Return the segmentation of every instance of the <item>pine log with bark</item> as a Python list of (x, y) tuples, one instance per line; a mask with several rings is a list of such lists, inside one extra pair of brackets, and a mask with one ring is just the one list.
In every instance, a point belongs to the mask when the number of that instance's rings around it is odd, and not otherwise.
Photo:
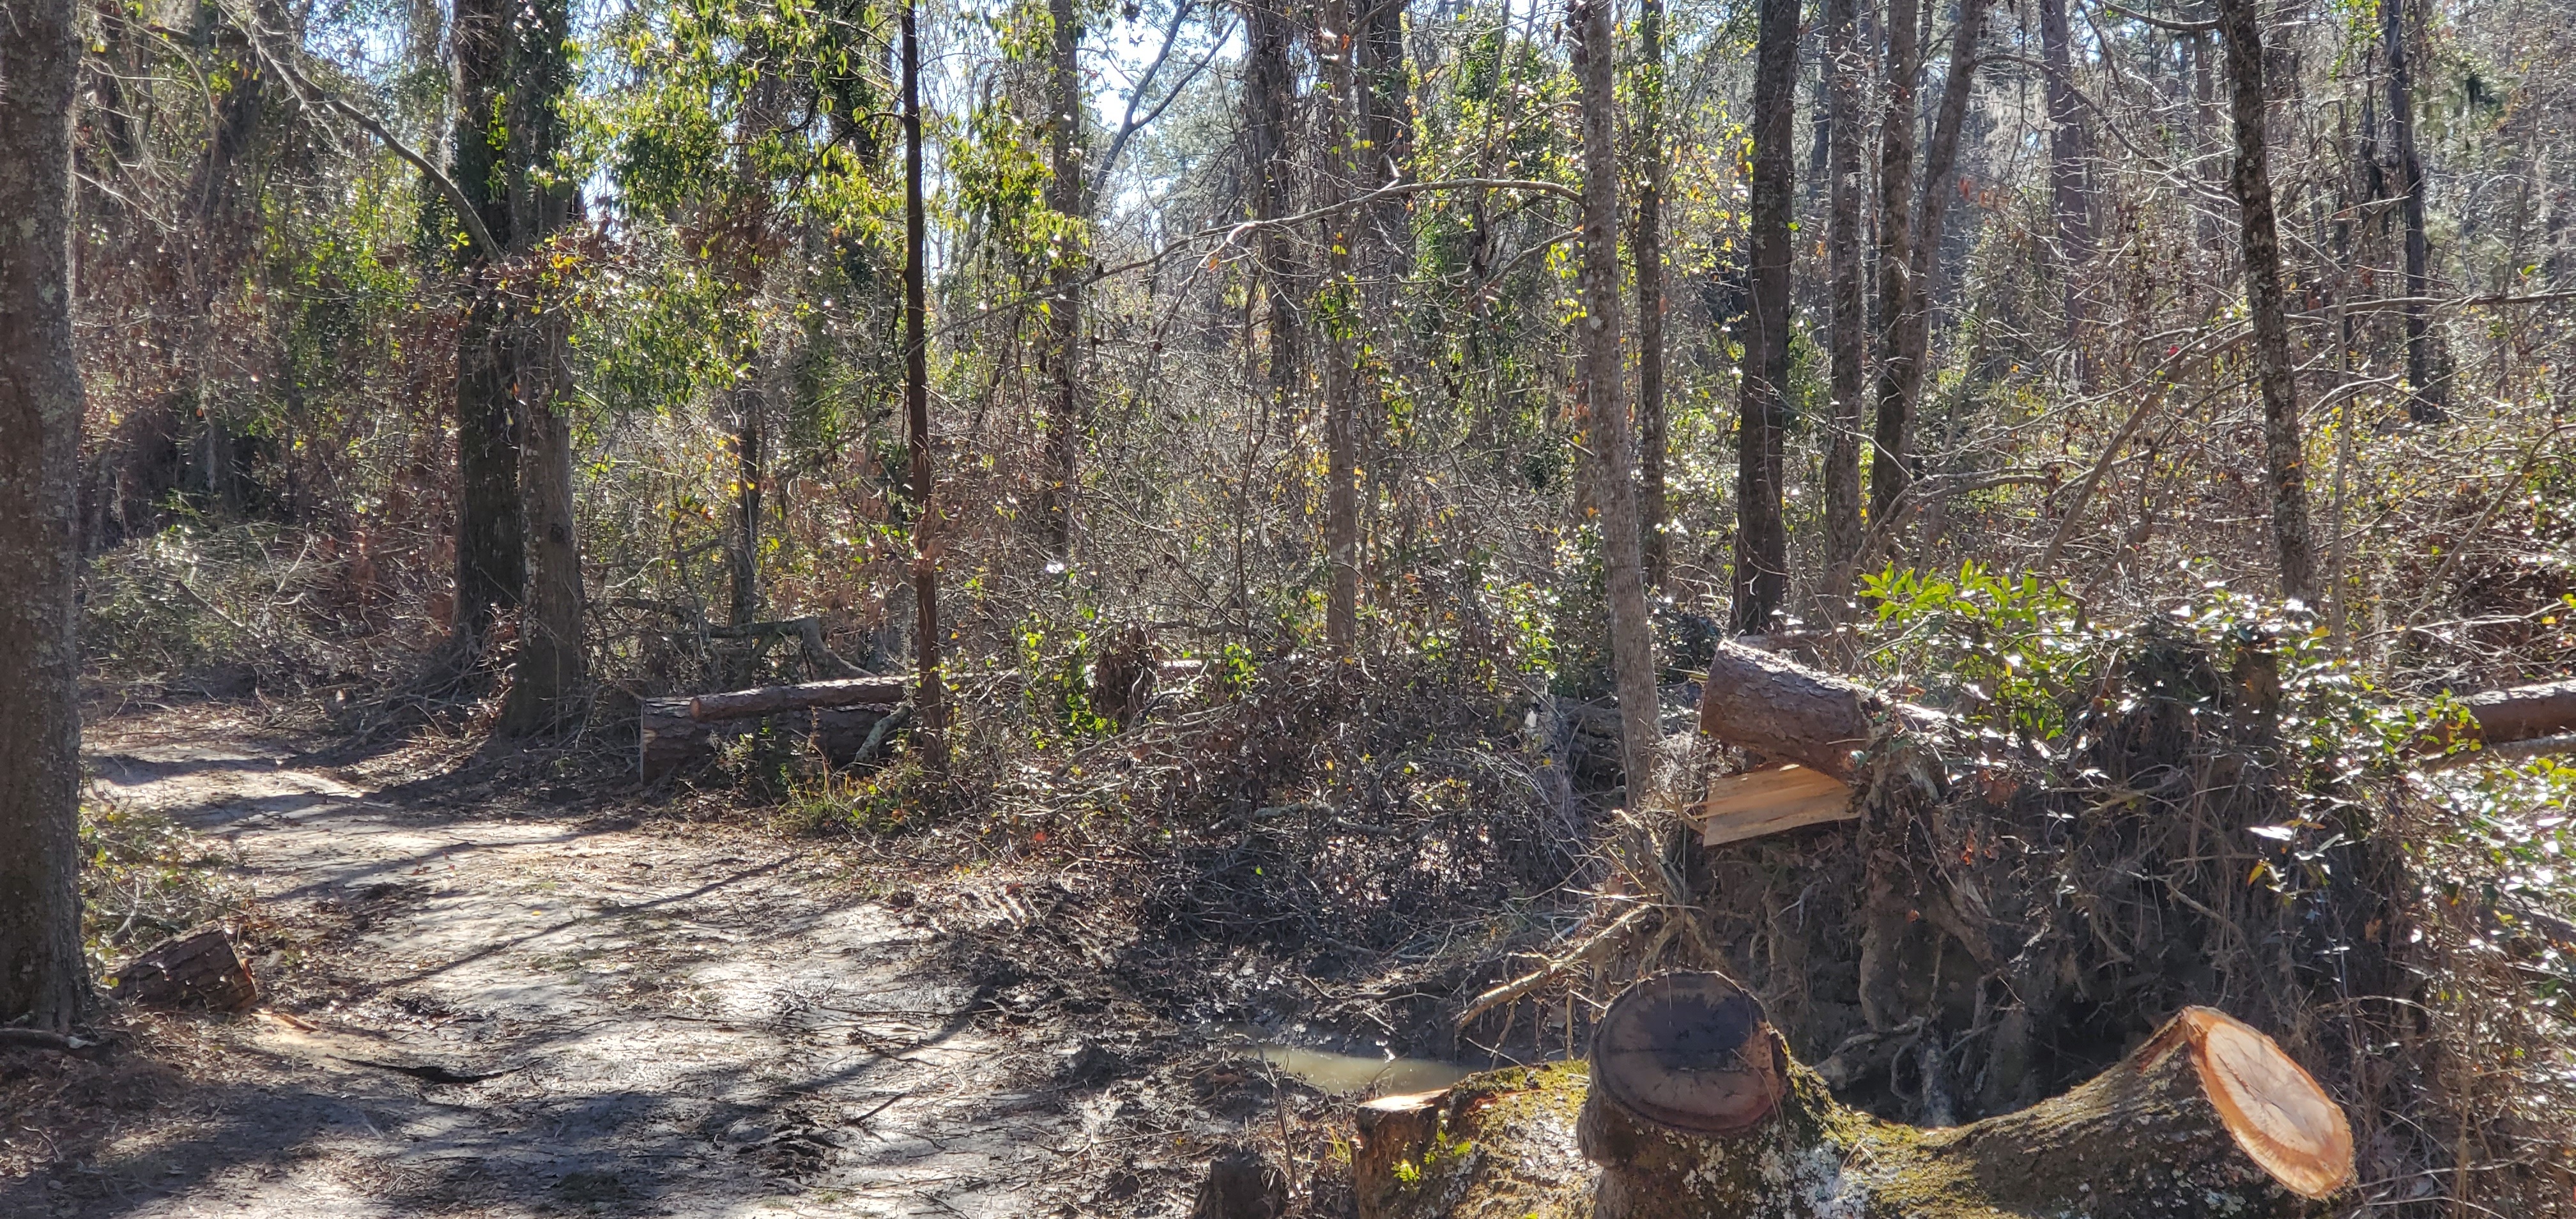
[(1928, 1130), (1887, 1122), (1836, 1103), (1821, 1078), (1792, 1057), (1759, 1002), (1720, 974), (1684, 973), (1654, 976), (1624, 991), (1597, 1023), (1589, 1062), (1482, 1073), (1449, 1090), (1364, 1109), (1353, 1151), (1354, 1188), (1363, 1219), (1440, 1219), (1487, 1214), (1542, 1219), (1699, 1219), (1713, 1215), (1983, 1218), (2042, 1215), (2102, 1219), (2216, 1213), (2247, 1217), (2300, 1214), (2351, 1182), (2353, 1142), (2346, 1115), (2297, 1062), (2261, 1033), (2211, 1008), (2185, 1007), (2123, 1059), (2088, 1082), (2019, 1111), (1960, 1126)]
[(0, 705), (8, 708), (7, 729), (0, 732), (0, 1025), (22, 1020), (38, 1030), (62, 1031), (75, 1017), (88, 989), (81, 940), (77, 799), (80, 780), (76, 584), (76, 464), (85, 399), (72, 328), (73, 100), (83, 61), (70, 0), (4, 0), (0, 7), (0, 183), (0, 292), (0, 495)]

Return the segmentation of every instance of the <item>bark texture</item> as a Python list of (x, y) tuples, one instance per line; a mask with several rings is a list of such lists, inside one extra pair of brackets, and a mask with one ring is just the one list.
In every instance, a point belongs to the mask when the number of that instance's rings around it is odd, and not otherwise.
[[(1327, 574), (1325, 629), (1327, 647), (1334, 656), (1348, 658), (1356, 651), (1360, 550), (1358, 477), (1358, 327), (1360, 308), (1352, 254), (1364, 222), (1356, 207), (1342, 206), (1322, 218), (1327, 274), (1316, 312), (1324, 333), (1324, 432), (1326, 464), (1324, 528)], [(1354, 198), (1367, 171), (1365, 156), (1357, 146), (1365, 116), (1355, 65), (1356, 41), (1349, 36), (1354, 15), (1348, 0), (1328, 0), (1316, 10), (1324, 31), (1317, 43), (1333, 48), (1321, 55), (1327, 99), (1326, 175), (1346, 205)]]
[[(510, 294), (503, 350), (512, 412), (519, 422), (520, 476), (529, 569), (517, 661), (499, 721), (502, 731), (523, 734), (549, 729), (578, 713), (586, 682), (582, 575), (573, 509), (570, 403), (569, 319), (540, 276), (522, 273)], [(529, 262), (579, 218), (578, 186), (548, 176), (570, 133), (562, 105), (571, 87), (569, 0), (535, 0), (511, 10), (508, 93), (501, 110), (507, 128), (505, 177), (511, 236), (507, 247), (516, 262)]]
[[(2404, 230), (2403, 243), (2405, 295), (2420, 301), (2429, 291), (2424, 171), (2418, 154), (2412, 96), (2413, 77), (2407, 37), (2407, 0), (2381, 0), (2383, 47), (2388, 72), (2387, 91), (2390, 159)], [(2421, 423), (2447, 418), (2445, 381), (2436, 366), (2425, 307), (2411, 302), (2404, 310), (2409, 416)]]
[(0, 740), (0, 1025), (22, 1020), (37, 1030), (62, 1031), (76, 1018), (88, 990), (80, 933), (77, 791), (80, 782), (76, 586), (76, 467), (84, 398), (72, 327), (72, 113), (82, 57), (71, 0), (4, 0), (0, 10), (0, 170), (0, 311), (0, 452), (0, 706), (10, 709)]
[(1881, 356), (1873, 384), (1875, 411), (1870, 459), (1870, 518), (1874, 523), (1892, 510), (1905, 478), (1903, 447), (1906, 421), (1896, 397), (1897, 373), (1891, 362), (1898, 347), (1893, 336), (1908, 299), (1918, 78), (1921, 72), (1920, 22), (1922, 6), (1915, 0), (1888, 0), (1885, 51), (1885, 92), (1879, 147), (1876, 314)]
[[(1081, 423), (1078, 376), (1086, 256), (1079, 245), (1076, 252), (1059, 258), (1048, 303), (1046, 360), (1052, 379), (1047, 404), (1047, 466), (1040, 504), (1042, 537), (1050, 555), (1069, 560), (1075, 535)], [(1087, 226), (1089, 215), (1083, 159), (1082, 116), (1084, 111), (1079, 60), (1082, 26), (1076, 0), (1050, 0), (1052, 43), (1049, 64), (1049, 152), (1051, 176), (1046, 202), (1050, 210)]]
[(1630, 806), (1643, 806), (1652, 798), (1660, 740), (1656, 679), (1644, 591), (1634, 468), (1635, 446), (1622, 396), (1621, 302), (1617, 215), (1619, 182), (1614, 94), (1614, 22), (1610, 0), (1579, 0), (1570, 16), (1576, 37), (1575, 64), (1578, 88), (1583, 101), (1581, 275), (1583, 307), (1577, 393), (1579, 417), (1589, 434), (1605, 576), (1612, 655), (1622, 726), (1622, 749)]
[(159, 942), (142, 953), (117, 975), (116, 994), (122, 1000), (144, 1006), (203, 1009), (228, 1012), (244, 1010), (257, 1001), (260, 991), (255, 979), (241, 960), (230, 932), (221, 926), (207, 926)]
[(1829, 191), (1827, 225), (1830, 412), (1822, 478), (1827, 596), (1838, 600), (1847, 591), (1862, 537), (1860, 457), (1863, 432), (1866, 312), (1862, 258), (1863, 208), (1861, 107), (1862, 79), (1857, 0), (1826, 0), (1825, 11)]
[(1950, 181), (1972, 94), (1978, 46), (1989, 0), (1960, 0), (1944, 86), (1929, 143), (1924, 150), (1921, 195), (1906, 236), (1906, 259), (1902, 291), (1895, 311), (1885, 318), (1886, 337), (1877, 383), (1876, 451), (1871, 488), (1874, 516), (1883, 517), (1894, 511), (1913, 473), (1910, 465), (1913, 426), (1927, 369), (1933, 286), (1939, 267), (1943, 228), (1951, 192)]
[(903, 327), (906, 426), (909, 460), (906, 490), (913, 519), (913, 570), (917, 683), (915, 692), (916, 746), (928, 767), (944, 771), (946, 760), (946, 713), (938, 602), (938, 515), (934, 493), (928, 397), (926, 302), (926, 209), (924, 193), (924, 140), (919, 87), (920, 53), (916, 6), (907, 0), (900, 17), (901, 100), (905, 153), (905, 242)]
[(1699, 729), (1702, 734), (1771, 759), (1792, 761), (1849, 785), (1858, 777), (1851, 754), (1869, 745), (1883, 721), (1901, 728), (1932, 729), (1946, 722), (1941, 712), (1890, 702), (1860, 683), (1826, 674), (1764, 651), (1729, 641), (1718, 644), (1703, 689)]
[(1753, 153), (1749, 219), (1751, 307), (1746, 332), (1739, 406), (1737, 497), (1738, 524), (1733, 557), (1731, 626), (1739, 635), (1768, 631), (1785, 595), (1787, 579), (1782, 473), (1790, 329), (1791, 214), (1794, 198), (1795, 95), (1800, 7), (1797, 0), (1762, 0), (1759, 6), (1753, 102)]
[(1637, 341), (1638, 393), (1635, 416), (1639, 453), (1639, 503), (1644, 581), (1649, 590), (1663, 587), (1669, 562), (1666, 458), (1668, 445), (1664, 375), (1665, 344), (1664, 329), (1665, 294), (1662, 241), (1662, 203), (1669, 173), (1663, 126), (1664, 54), (1664, 0), (1642, 0), (1638, 24), (1639, 58), (1635, 73), (1636, 130), (1640, 183), (1631, 245), (1638, 305)]
[[(458, 482), (453, 629), (468, 648), (478, 646), (498, 612), (518, 607), (525, 593), (526, 528), (520, 493), (520, 454), (509, 331), (509, 310), (494, 292), (499, 270), (477, 246), (461, 256), (472, 296), (459, 329), (456, 395)], [(483, 226), (505, 250), (515, 246), (504, 153), (491, 138), (491, 117), (509, 93), (512, 5), (496, 0), (458, 0), (450, 32), (456, 67), (459, 116), (452, 139), (451, 179), (468, 195)]]
[(2235, 156), (2231, 166), (2230, 189), (2240, 209), (2240, 235), (2255, 374), (2263, 407), (2276, 552), (2283, 596), (2315, 603), (2317, 588), (2293, 358), (2290, 350), (2274, 201), (2268, 170), (2264, 52), (2256, 0), (2219, 0), (2216, 10), (2230, 87)]

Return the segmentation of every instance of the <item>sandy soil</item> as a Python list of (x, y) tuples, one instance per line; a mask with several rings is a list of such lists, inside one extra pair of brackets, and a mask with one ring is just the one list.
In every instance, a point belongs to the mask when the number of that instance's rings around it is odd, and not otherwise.
[(575, 1213), (699, 1216), (1177, 1214), (1210, 1146), (1239, 1133), (1266, 1106), (1226, 1093), (1246, 1072), (1130, 1006), (1050, 989), (1035, 999), (958, 947), (966, 930), (1004, 934), (1049, 917), (1044, 893), (990, 876), (872, 898), (831, 849), (742, 828), (639, 821), (613, 791), (422, 777), (419, 756), (330, 767), (282, 740), (203, 713), (122, 719), (90, 730), (91, 763), (102, 793), (172, 815), (233, 851), (240, 880), (253, 888), (252, 964), (270, 990), (261, 1009), (239, 1016), (129, 1016), (128, 1045), (87, 1061), (20, 1053), (0, 1061), (20, 1097), (54, 1097), (53, 1117), (0, 1118), (24, 1173), (0, 1176), (0, 1216), (510, 1216)]

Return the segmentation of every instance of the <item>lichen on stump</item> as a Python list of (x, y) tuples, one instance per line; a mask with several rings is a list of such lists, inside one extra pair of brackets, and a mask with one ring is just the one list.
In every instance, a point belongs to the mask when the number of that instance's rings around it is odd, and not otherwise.
[(1707, 1216), (1884, 1219), (2133, 1219), (2184, 1215), (2275, 1216), (2297, 1215), (2350, 1182), (2352, 1141), (2342, 1110), (2267, 1036), (2210, 1008), (2186, 1008), (2121, 1062), (2079, 1087), (2026, 1109), (1959, 1127), (1928, 1130), (1887, 1122), (1836, 1103), (1820, 1078), (1794, 1059), (1753, 998), (1717, 974), (1663, 974), (1625, 992), (1597, 1025), (1591, 1063), (1482, 1073), (1445, 1092), (1376, 1102), (1361, 1111), (1353, 1168), (1362, 1219), (1703, 1219)]

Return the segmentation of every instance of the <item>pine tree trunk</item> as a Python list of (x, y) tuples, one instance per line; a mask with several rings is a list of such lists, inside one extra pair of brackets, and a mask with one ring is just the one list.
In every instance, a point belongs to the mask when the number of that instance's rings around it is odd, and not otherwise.
[(8, 708), (8, 729), (0, 732), (0, 941), (0, 1026), (22, 1019), (38, 1030), (63, 1031), (79, 1013), (88, 989), (81, 939), (77, 824), (80, 724), (78, 703), (76, 471), (85, 400), (72, 329), (72, 103), (83, 60), (72, 0), (0, 1), (0, 82), (0, 215), (11, 219), (0, 231), (0, 454), (0, 707)]
[(1763, 0), (1759, 6), (1753, 103), (1753, 156), (1748, 219), (1751, 305), (1746, 334), (1739, 406), (1737, 501), (1738, 526), (1733, 559), (1732, 630), (1741, 635), (1768, 631), (1786, 590), (1786, 535), (1783, 506), (1782, 457), (1790, 328), (1791, 214), (1794, 198), (1795, 95), (1800, 7), (1796, 0)]
[(1275, 410), (1285, 415), (1293, 397), (1299, 361), (1299, 339), (1306, 321), (1291, 261), (1289, 234), (1276, 223), (1290, 212), (1287, 146), (1287, 125), (1295, 84), (1288, 58), (1294, 32), (1283, 15), (1264, 0), (1247, 0), (1242, 6), (1245, 22), (1245, 179), (1251, 185), (1253, 219), (1262, 222), (1259, 268), (1267, 307), (1268, 377)]
[[(1359, 560), (1356, 328), (1361, 322), (1351, 254), (1364, 221), (1355, 208), (1342, 207), (1323, 219), (1328, 275), (1319, 312), (1326, 352), (1324, 369), (1326, 472), (1324, 537), (1327, 563), (1325, 642), (1332, 655), (1350, 658), (1356, 651)], [(1327, 175), (1345, 204), (1355, 196), (1366, 165), (1356, 145), (1361, 106), (1353, 61), (1356, 40), (1348, 38), (1352, 17), (1348, 0), (1328, 0), (1317, 12), (1330, 34), (1318, 42), (1332, 44), (1323, 54), (1331, 129), (1326, 139)]]
[(1887, 323), (1888, 338), (1879, 373), (1879, 394), (1875, 441), (1878, 449), (1872, 484), (1872, 504), (1876, 517), (1894, 510), (1911, 476), (1912, 432), (1927, 370), (1934, 281), (1938, 276), (1944, 221), (1951, 192), (1950, 179), (1973, 90), (1977, 51), (1988, 0), (1961, 0), (1947, 65), (1944, 89), (1922, 162), (1922, 189), (1907, 236), (1908, 248), (1901, 303)]
[(2079, 280), (2080, 270), (2090, 259), (2092, 241), (2091, 206), (2087, 185), (2085, 132), (2082, 112), (2074, 85), (2072, 51), (2065, 0), (2040, 0), (2038, 7), (2045, 74), (2045, 97), (2050, 123), (2050, 185), (2066, 325), (2065, 336), (2075, 359), (2079, 392), (2089, 381), (2081, 339), (2086, 313)]
[[(2404, 229), (2404, 281), (2407, 297), (2420, 299), (2429, 293), (2424, 174), (2418, 152), (2413, 118), (2411, 65), (2407, 47), (2406, 0), (2381, 0), (2383, 42), (2388, 71), (2389, 140), (2392, 146), (2395, 178)], [(2433, 360), (2426, 311), (2421, 303), (2410, 303), (2404, 311), (2409, 416), (2420, 423), (2447, 418), (2445, 386)]]
[[(472, 297), (458, 332), (456, 411), (458, 476), (453, 627), (456, 639), (469, 649), (477, 648), (497, 613), (520, 606), (526, 591), (526, 525), (520, 485), (520, 453), (507, 334), (509, 310), (494, 297), (496, 269), (478, 246), (462, 255)], [(514, 7), (496, 0), (458, 0), (451, 29), (459, 109), (448, 176), (469, 196), (484, 227), (505, 250), (518, 249), (507, 192), (495, 172), (507, 160), (493, 143), (491, 116), (510, 90), (511, 40), (508, 27)]]
[(2271, 484), (2276, 549), (2283, 596), (2313, 603), (2317, 592), (2306, 489), (2303, 446), (2287, 327), (2273, 196), (2268, 173), (2263, 45), (2254, 0), (2218, 0), (2218, 21), (2230, 86), (2235, 152), (2230, 175), (2230, 189), (2240, 208), (2241, 242), (2256, 377), (2264, 413), (2268, 471)]
[(1621, 393), (1621, 298), (1618, 211), (1617, 115), (1615, 107), (1614, 21), (1611, 0), (1579, 0), (1569, 17), (1574, 27), (1577, 86), (1582, 102), (1581, 320), (1577, 398), (1578, 417), (1588, 434), (1607, 595), (1610, 641), (1622, 729), (1622, 750), (1629, 808), (1649, 807), (1655, 796), (1660, 739), (1658, 694), (1644, 590), (1634, 468), (1635, 447)]
[(1847, 595), (1862, 537), (1860, 454), (1864, 409), (1865, 289), (1862, 266), (1861, 71), (1857, 0), (1825, 0), (1829, 188), (1827, 226), (1830, 361), (1829, 374), (1830, 413), (1822, 479), (1826, 598), (1837, 603)]
[(940, 619), (937, 598), (938, 516), (934, 492), (928, 397), (926, 306), (926, 207), (924, 193), (924, 140), (919, 86), (920, 54), (916, 5), (908, 0), (900, 11), (902, 118), (905, 146), (905, 240), (903, 337), (905, 354), (905, 402), (909, 463), (906, 489), (913, 518), (913, 575), (916, 624), (915, 748), (925, 767), (936, 773), (945, 772), (947, 712), (941, 661)]
[[(1048, 362), (1053, 379), (1047, 406), (1047, 468), (1040, 506), (1043, 539), (1049, 555), (1069, 561), (1076, 530), (1081, 425), (1078, 374), (1087, 245), (1077, 244), (1077, 252), (1060, 257), (1054, 271), (1047, 312)], [(1076, 0), (1049, 0), (1053, 34), (1049, 71), (1049, 144), (1051, 177), (1047, 200), (1049, 209), (1087, 226), (1089, 218), (1081, 134), (1085, 103), (1082, 94), (1079, 55), (1082, 28)]]
[[(513, 289), (504, 355), (521, 427), (521, 489), (527, 531), (528, 593), (520, 624), (519, 656), (499, 719), (504, 733), (545, 731), (577, 715), (586, 685), (583, 592), (572, 480), (569, 317), (540, 277), (528, 275)], [(508, 183), (513, 254), (541, 257), (548, 243), (579, 219), (578, 187), (547, 175), (565, 146), (570, 125), (562, 107), (572, 85), (569, 0), (534, 0), (520, 8), (511, 30), (509, 94), (502, 111), (508, 131)]]
[(1892, 511), (1906, 479), (1903, 451), (1908, 422), (1901, 394), (1902, 377), (1895, 363), (1899, 322), (1907, 307), (1912, 228), (1914, 155), (1918, 79), (1921, 73), (1920, 22), (1923, 7), (1915, 0), (1888, 0), (1886, 47), (1886, 93), (1880, 141), (1876, 306), (1881, 351), (1873, 387), (1875, 410), (1870, 463), (1869, 516), (1873, 523)]
[(1667, 428), (1664, 375), (1665, 350), (1662, 204), (1669, 174), (1663, 130), (1664, 0), (1642, 0), (1638, 29), (1640, 52), (1635, 89), (1639, 113), (1635, 133), (1642, 169), (1632, 245), (1635, 284), (1638, 301), (1638, 398), (1635, 414), (1639, 451), (1639, 490), (1643, 578), (1649, 591), (1663, 588), (1669, 564), (1667, 484)]

